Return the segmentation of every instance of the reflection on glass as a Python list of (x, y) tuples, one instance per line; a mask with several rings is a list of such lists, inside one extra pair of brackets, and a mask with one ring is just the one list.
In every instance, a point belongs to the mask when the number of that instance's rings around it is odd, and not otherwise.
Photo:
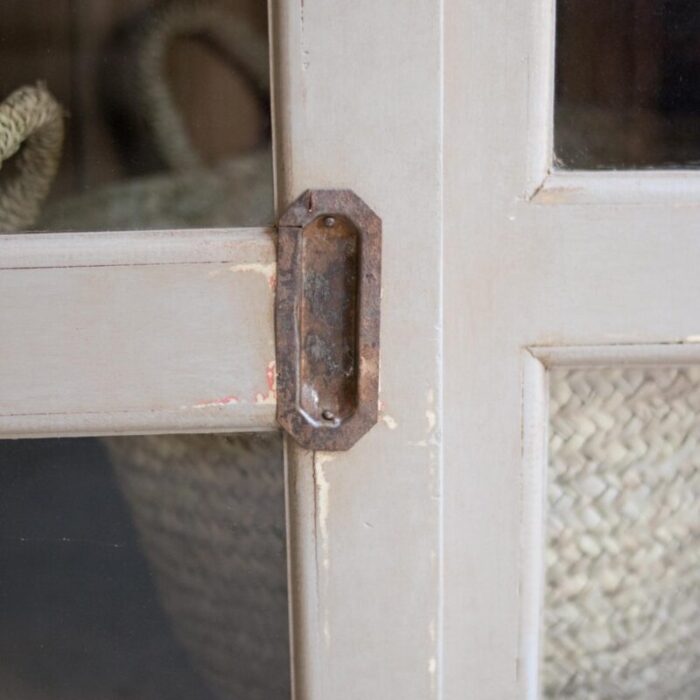
[(76, 3), (70, 0), (4, 0), (0, 5), (0, 232), (32, 230), (101, 230), (260, 225), (272, 222), (272, 185), (266, 4), (249, 0), (112, 0)]
[(700, 167), (700, 3), (694, 0), (557, 0), (555, 132), (555, 166), (562, 168), (585, 169)]
[(283, 479), (280, 438), (273, 436), (169, 436), (0, 442), (0, 695), (17, 700), (289, 700), (289, 689)]
[(551, 377), (546, 574), (544, 625), (543, 686), (545, 698), (605, 699), (696, 700), (700, 697), (700, 367), (684, 368), (554, 370)]

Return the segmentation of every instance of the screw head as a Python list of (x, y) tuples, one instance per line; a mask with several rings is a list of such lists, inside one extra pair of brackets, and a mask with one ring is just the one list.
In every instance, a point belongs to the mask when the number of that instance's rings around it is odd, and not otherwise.
[(334, 227), (336, 223), (336, 219), (331, 216), (327, 216), (329, 217), (325, 217), (323, 222), (325, 227), (330, 228)]
[(326, 409), (322, 411), (322, 418), (327, 421), (331, 421), (335, 420), (335, 415), (331, 410), (327, 409)]

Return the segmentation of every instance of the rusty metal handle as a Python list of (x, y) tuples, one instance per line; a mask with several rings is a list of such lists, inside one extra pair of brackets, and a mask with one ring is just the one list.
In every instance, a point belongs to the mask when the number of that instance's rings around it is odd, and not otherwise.
[(377, 422), (378, 407), (381, 249), (381, 219), (358, 197), (349, 190), (308, 190), (290, 206), (279, 221), (278, 244), (276, 318), (278, 422), (302, 447), (315, 450), (347, 450)]

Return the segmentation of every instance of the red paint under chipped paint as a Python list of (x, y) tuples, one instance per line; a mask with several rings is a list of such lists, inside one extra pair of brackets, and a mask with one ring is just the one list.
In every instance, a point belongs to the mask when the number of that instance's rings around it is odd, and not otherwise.
[(201, 408), (217, 406), (223, 406), (240, 403), (238, 397), (232, 395), (217, 399), (202, 402), (195, 404), (195, 408)]
[(273, 359), (268, 365), (267, 372), (267, 381), (268, 387), (270, 391), (275, 392), (276, 390), (276, 363)]
[(258, 404), (275, 404), (277, 399), (276, 382), (276, 365), (275, 361), (271, 361), (268, 365), (266, 372), (266, 376), (268, 388), (268, 393), (265, 397), (262, 393), (256, 393), (255, 402)]

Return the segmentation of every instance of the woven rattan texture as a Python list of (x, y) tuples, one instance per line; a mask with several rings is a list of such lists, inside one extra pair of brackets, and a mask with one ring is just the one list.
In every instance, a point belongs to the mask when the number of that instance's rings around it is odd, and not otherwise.
[(544, 697), (584, 700), (698, 700), (700, 696), (700, 368), (554, 370), (551, 374), (550, 429), (543, 669)]
[(162, 436), (105, 439), (158, 587), (163, 606), (169, 614), (175, 632), (210, 685), (222, 700), (288, 700), (290, 695), (284, 522), (284, 482), (280, 438), (276, 433), (252, 436)]

